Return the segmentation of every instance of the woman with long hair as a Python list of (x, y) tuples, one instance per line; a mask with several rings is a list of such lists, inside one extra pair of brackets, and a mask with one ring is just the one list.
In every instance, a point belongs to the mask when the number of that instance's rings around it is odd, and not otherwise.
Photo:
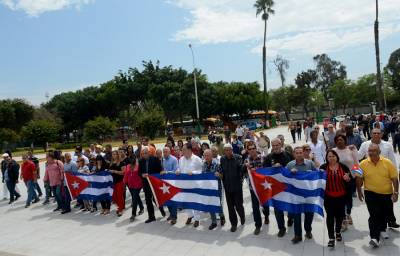
[(130, 221), (134, 221), (137, 214), (137, 206), (139, 206), (139, 211), (138, 215), (142, 215), (144, 211), (144, 207), (140, 197), (140, 192), (143, 186), (142, 182), (142, 178), (141, 178), (138, 173), (139, 165), (137, 160), (136, 162), (136, 158), (130, 158), (129, 163), (126, 167), (123, 180), (124, 183), (128, 188), (130, 192), (132, 199), (132, 214), (130, 218)]
[[(343, 164), (347, 166), (351, 170), (354, 164), (358, 164), (358, 153), (356, 147), (353, 145), (348, 146), (347, 143), (346, 135), (338, 134), (334, 139), (336, 146), (333, 150), (337, 153)], [(342, 228), (344, 232), (348, 225), (352, 225), (353, 221), (351, 215), (353, 204), (353, 193), (355, 193), (356, 187), (355, 181), (353, 178), (350, 185), (351, 190), (346, 200), (346, 214), (343, 223)]]
[(319, 169), (325, 170), (326, 176), (326, 185), (324, 201), (324, 205), (326, 213), (326, 222), (329, 238), (328, 247), (335, 247), (335, 237), (338, 242), (342, 241), (341, 229), (345, 213), (345, 209), (347, 194), (350, 193), (350, 184), (352, 177), (349, 169), (346, 165), (341, 163), (339, 156), (336, 151), (329, 149), (326, 155), (327, 163), (323, 164)]
[(118, 217), (122, 216), (123, 210), (125, 209), (124, 188), (123, 180), (124, 172), (123, 168), (121, 168), (125, 166), (125, 163), (121, 161), (119, 152), (116, 150), (112, 152), (112, 160), (109, 169), (112, 174), (114, 187), (113, 188), (113, 195), (112, 197), (113, 201), (117, 206), (117, 211), (116, 213)]

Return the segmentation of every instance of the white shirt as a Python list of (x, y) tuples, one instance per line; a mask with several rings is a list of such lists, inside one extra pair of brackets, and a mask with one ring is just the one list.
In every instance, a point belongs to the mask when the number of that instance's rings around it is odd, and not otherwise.
[(244, 131), (243, 128), (239, 127), (237, 127), (235, 131), (235, 132), (238, 137), (242, 137), (244, 135)]
[(322, 141), (318, 140), (317, 144), (313, 144), (310, 140), (310, 142), (308, 142), (309, 147), (310, 145), (311, 151), (314, 155), (316, 160), (321, 164), (325, 163), (326, 147), (324, 143)]
[(186, 173), (191, 172), (194, 174), (198, 174), (202, 173), (203, 162), (202, 161), (199, 157), (193, 154), (192, 155), (188, 160), (185, 156), (184, 158), (184, 156), (180, 158), (179, 163), (179, 171), (182, 173)]
[[(384, 157), (389, 159), (397, 169), (397, 163), (396, 158), (394, 154), (394, 150), (392, 144), (383, 140), (382, 139), (379, 145), (378, 143), (381, 153), (380, 155)], [(372, 143), (371, 140), (370, 140), (362, 143), (358, 152), (358, 156), (359, 160), (363, 159), (363, 158), (368, 156), (368, 149), (371, 143)]]
[(338, 155), (341, 163), (345, 165), (351, 170), (354, 164), (358, 164), (358, 153), (356, 149), (352, 150), (351, 150), (347, 147), (344, 149), (333, 148), (333, 149)]

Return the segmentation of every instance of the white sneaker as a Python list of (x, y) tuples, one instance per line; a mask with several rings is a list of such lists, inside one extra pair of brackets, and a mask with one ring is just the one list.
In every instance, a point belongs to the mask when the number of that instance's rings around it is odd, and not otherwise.
[(370, 245), (374, 248), (378, 248), (379, 246), (379, 241), (378, 243), (377, 239), (371, 239), (369, 243), (369, 245)]
[(389, 236), (387, 232), (386, 231), (382, 231), (380, 234), (383, 239), (389, 239)]

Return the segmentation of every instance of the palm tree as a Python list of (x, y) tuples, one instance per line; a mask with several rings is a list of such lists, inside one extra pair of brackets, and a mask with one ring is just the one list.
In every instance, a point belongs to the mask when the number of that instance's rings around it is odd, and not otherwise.
[(384, 99), (383, 101), (384, 96), (383, 91), (383, 84), (381, 72), (380, 63), (380, 56), (379, 37), (379, 23), (378, 19), (379, 11), (378, 0), (376, 0), (376, 19), (374, 25), (375, 44), (376, 64), (377, 71), (376, 75), (377, 79), (377, 85), (379, 93), (379, 105), (382, 110), (383, 106), (386, 110), (386, 106), (384, 106)]
[(265, 121), (267, 121), (268, 114), (267, 95), (267, 87), (266, 66), (266, 41), (267, 25), (267, 21), (270, 15), (270, 14), (274, 14), (275, 12), (272, 8), (274, 4), (274, 0), (256, 0), (254, 6), (256, 9), (256, 16), (262, 14), (262, 19), (264, 22), (264, 29), (263, 50), (263, 79), (264, 93), (263, 97), (265, 112)]

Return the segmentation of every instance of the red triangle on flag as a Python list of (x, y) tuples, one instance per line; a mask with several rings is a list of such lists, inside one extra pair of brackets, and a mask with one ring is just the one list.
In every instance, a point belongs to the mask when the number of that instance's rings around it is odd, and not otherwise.
[(148, 179), (149, 179), (152, 190), (159, 207), (163, 206), (167, 201), (171, 200), (174, 196), (182, 191), (182, 189), (178, 188), (163, 180), (157, 178), (149, 174)]
[(89, 183), (81, 178), (79, 177), (66, 172), (65, 175), (66, 180), (68, 188), (71, 194), (71, 197), (75, 198), (78, 197), (81, 192), (88, 187), (89, 187)]
[(253, 187), (261, 205), (263, 205), (269, 200), (277, 194), (281, 193), (282, 192), (287, 188), (285, 184), (269, 176), (267, 176), (257, 173), (253, 170), (250, 170), (249, 172), (251, 176)]

